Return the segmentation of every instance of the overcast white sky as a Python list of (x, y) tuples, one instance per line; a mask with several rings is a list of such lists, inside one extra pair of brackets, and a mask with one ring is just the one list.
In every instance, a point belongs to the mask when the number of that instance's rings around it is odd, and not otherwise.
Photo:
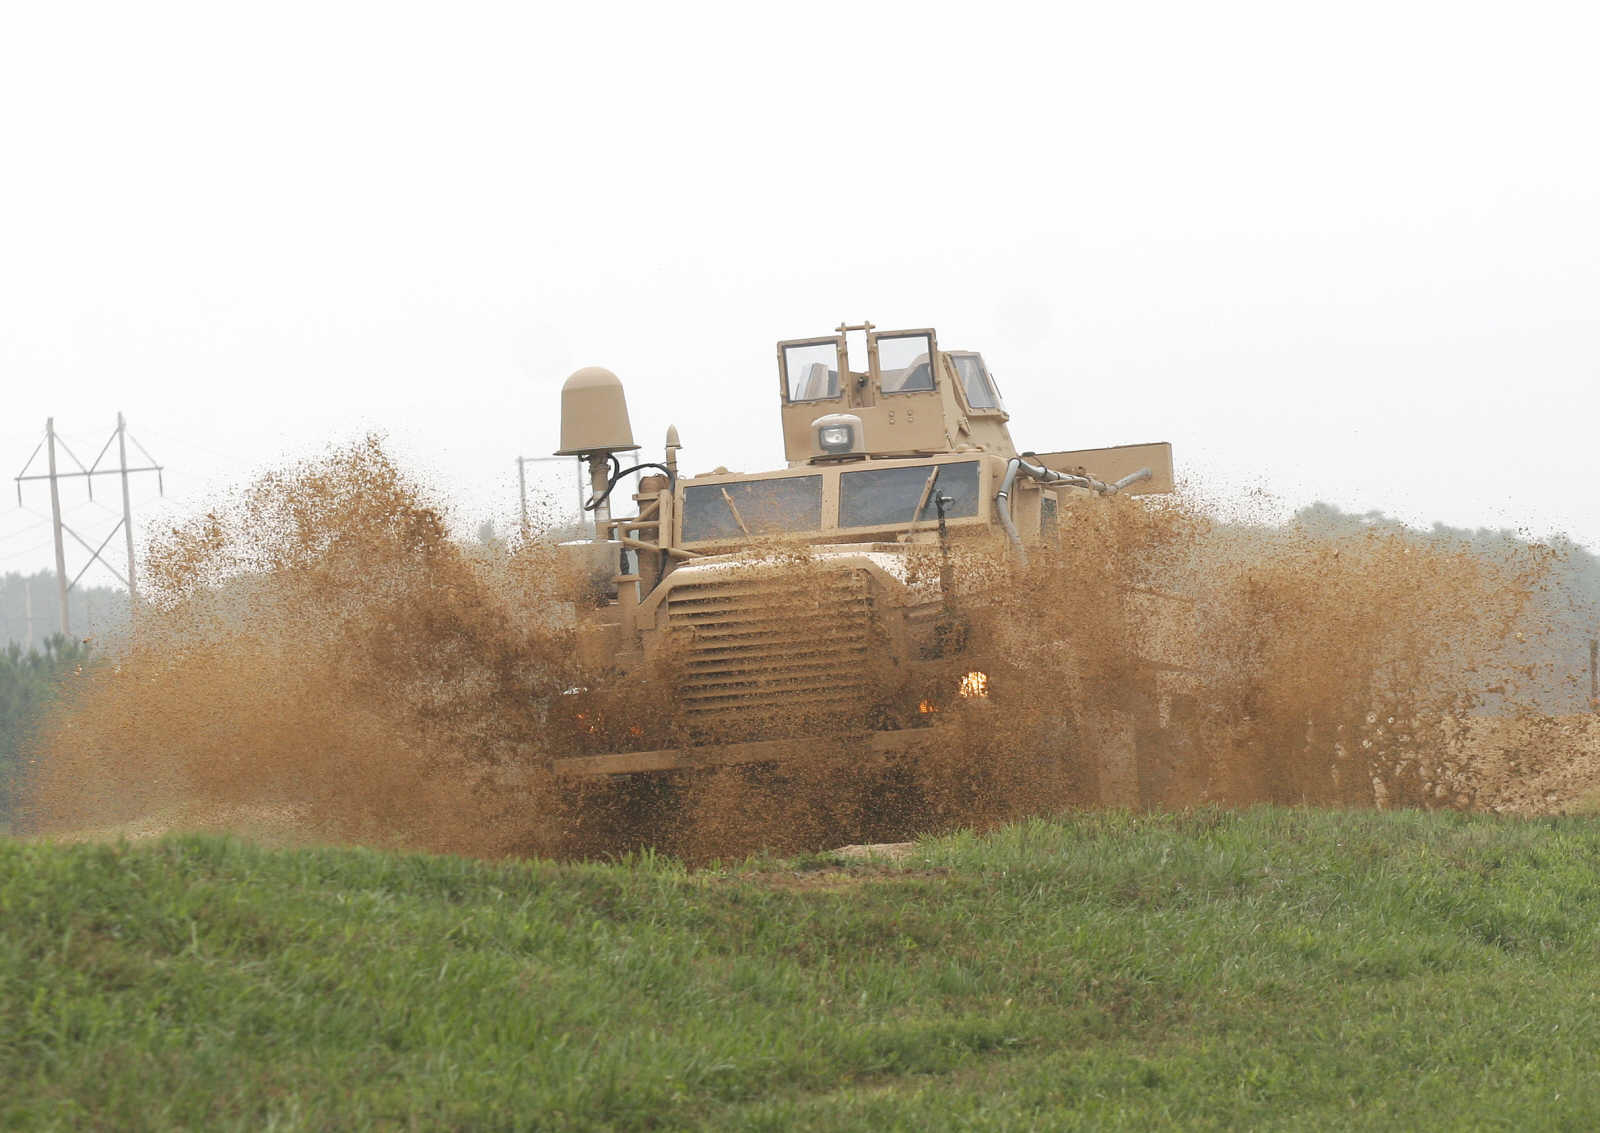
[[(654, 458), (668, 422), (682, 430), (688, 469), (772, 467), (781, 461), (772, 342), (867, 318), (884, 327), (935, 325), (944, 346), (983, 350), (1002, 384), (1018, 444), (1039, 450), (1170, 439), (1181, 473), (1212, 497), (1270, 491), (1280, 513), (1316, 499), (1420, 521), (1561, 531), (1600, 549), (1594, 438), (1600, 421), (1600, 29), (1593, 4), (735, 4), (41, 4), (0, 1), (0, 472), (20, 470), (49, 416), (86, 460), (121, 411), (169, 470), (163, 511), (149, 481), (135, 495), (145, 531), (280, 462), (378, 428), (408, 468), (451, 504), (462, 527), (515, 514), (515, 456), (556, 449), (558, 388), (576, 366), (606, 364), (625, 380), (636, 437)], [(19, 511), (10, 485), (0, 504), (0, 572), (50, 566), (47, 493), (34, 484)], [(69, 486), (69, 515), (101, 532), (115, 519)]]

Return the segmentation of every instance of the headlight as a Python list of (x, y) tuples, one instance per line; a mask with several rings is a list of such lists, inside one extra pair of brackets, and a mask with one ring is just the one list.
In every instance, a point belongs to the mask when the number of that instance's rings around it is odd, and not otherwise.
[(818, 434), (819, 445), (824, 452), (849, 452), (853, 446), (852, 428), (848, 425), (842, 424), (832, 424), (820, 427)]
[(836, 413), (816, 418), (811, 423), (816, 440), (817, 449), (822, 455), (843, 456), (858, 453), (863, 446), (863, 426), (860, 418), (854, 414)]

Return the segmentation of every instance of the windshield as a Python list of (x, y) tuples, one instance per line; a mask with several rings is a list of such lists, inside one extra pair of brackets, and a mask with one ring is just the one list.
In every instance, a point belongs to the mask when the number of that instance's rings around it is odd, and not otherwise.
[(881, 391), (886, 394), (930, 391), (934, 389), (933, 373), (930, 364), (930, 342), (927, 334), (911, 334), (905, 335), (876, 337)]
[(998, 393), (979, 354), (952, 354), (951, 356), (962, 382), (969, 406), (973, 409), (1003, 409)]
[[(840, 478), (840, 527), (872, 527), (909, 526), (915, 521), (936, 520), (938, 511), (934, 496), (946, 496), (945, 514), (948, 519), (977, 516), (979, 501), (979, 464), (972, 461), (934, 465), (905, 466), (843, 473)], [(938, 474), (930, 491), (929, 484), (936, 469)]]
[(687, 484), (684, 490), (682, 538), (686, 542), (818, 530), (821, 525), (821, 475), (791, 477), (715, 484)]
[(838, 397), (840, 393), (837, 341), (832, 339), (822, 342), (805, 343), (784, 347), (783, 354), (788, 399), (792, 402), (829, 399)]

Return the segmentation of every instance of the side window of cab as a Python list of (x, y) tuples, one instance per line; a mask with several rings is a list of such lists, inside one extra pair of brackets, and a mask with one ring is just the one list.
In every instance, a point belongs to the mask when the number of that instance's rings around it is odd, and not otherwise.
[(980, 354), (973, 352), (951, 352), (950, 356), (958, 374), (967, 403), (970, 409), (976, 412), (993, 412), (1004, 413), (1005, 409), (997, 388)]

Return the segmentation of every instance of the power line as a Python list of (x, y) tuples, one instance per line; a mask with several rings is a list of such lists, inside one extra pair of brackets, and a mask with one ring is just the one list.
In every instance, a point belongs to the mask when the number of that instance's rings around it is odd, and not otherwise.
[(177, 440), (178, 434), (170, 434), (161, 429), (147, 430), (146, 435), (152, 436), (153, 441), (170, 449), (174, 447), (194, 450), (211, 457), (232, 463), (237, 460), (237, 453), (231, 454), (184, 436)]
[(19, 538), (48, 525), (50, 521), (47, 517), (40, 520), (6, 531), (0, 531), (0, 542)]
[(20, 551), (9, 552), (0, 556), (0, 561), (8, 561), (20, 558), (51, 546), (51, 542), (46, 541), (24, 549)]
[(63, 514), (68, 516), (80, 513), (90, 509), (107, 514), (117, 514), (115, 509), (111, 508), (97, 500), (87, 499), (63, 508)]

